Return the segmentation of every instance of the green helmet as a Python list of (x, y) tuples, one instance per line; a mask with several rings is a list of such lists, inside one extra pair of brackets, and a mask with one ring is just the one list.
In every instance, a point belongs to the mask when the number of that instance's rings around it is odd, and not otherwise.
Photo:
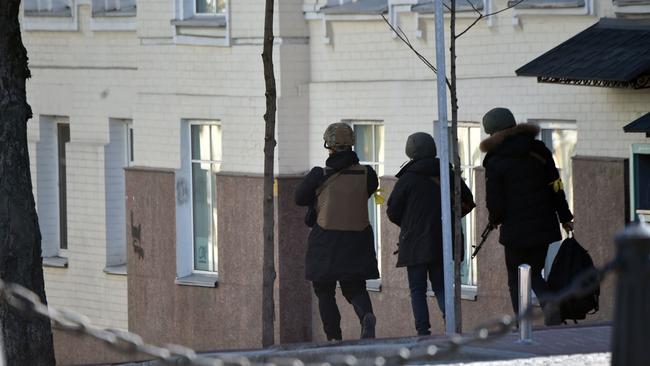
[(324, 142), (324, 147), (329, 149), (333, 148), (342, 147), (349, 147), (354, 145), (355, 137), (354, 132), (348, 124), (341, 122), (330, 124), (325, 131), (323, 136)]
[(515, 126), (516, 122), (514, 117), (511, 111), (506, 108), (493, 108), (484, 115), (483, 120), (483, 126), (486, 133), (491, 135), (495, 133)]

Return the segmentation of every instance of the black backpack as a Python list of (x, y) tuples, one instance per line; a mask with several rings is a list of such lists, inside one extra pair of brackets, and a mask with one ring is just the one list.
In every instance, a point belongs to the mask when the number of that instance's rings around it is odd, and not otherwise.
[[(549, 287), (552, 292), (557, 292), (563, 289), (571, 283), (577, 275), (584, 271), (595, 269), (592, 259), (588, 253), (572, 236), (563, 241), (559, 250), (553, 262), (552, 269), (547, 280)], [(587, 314), (593, 314), (599, 310), (599, 302), (600, 288), (599, 286), (590, 293), (580, 297), (573, 298), (565, 302), (560, 305), (560, 310), (562, 321), (570, 319), (577, 323), (577, 320), (585, 319)]]

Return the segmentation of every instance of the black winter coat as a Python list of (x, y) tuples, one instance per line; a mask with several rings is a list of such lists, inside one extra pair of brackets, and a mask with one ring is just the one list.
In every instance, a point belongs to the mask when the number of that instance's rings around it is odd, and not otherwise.
[[(399, 178), (392, 191), (387, 204), (387, 213), (389, 220), (400, 227), (398, 260), (397, 267), (429, 263), (442, 263), (442, 233), (440, 187), (432, 178), (439, 178), (440, 164), (438, 159), (431, 157), (411, 161), (395, 176)], [(471, 191), (462, 180), (461, 194), (464, 198), (472, 196)], [(454, 176), (450, 168), (450, 178)]]
[[(369, 225), (365, 230), (359, 231), (326, 230), (315, 224), (308, 237), (308, 245), (305, 262), (305, 271), (306, 279), (314, 282), (364, 280), (379, 278), (379, 274), (374, 243), (373, 227)], [(295, 201), (298, 206), (309, 206), (315, 202), (317, 187), (326, 180), (324, 168), (314, 166), (297, 188), (295, 194)], [(326, 162), (328, 176), (359, 162), (357, 155), (352, 151), (332, 153)], [(367, 191), (370, 197), (376, 190), (378, 186), (378, 179), (375, 171), (367, 165)]]
[(486, 198), (490, 224), (501, 224), (499, 242), (507, 247), (522, 248), (543, 246), (562, 239), (558, 218), (562, 223), (571, 221), (573, 217), (569, 209), (563, 189), (555, 192), (551, 183), (559, 178), (559, 173), (555, 165), (552, 154), (541, 141), (534, 139), (539, 132), (538, 126), (530, 124), (521, 124), (514, 127), (494, 134), (480, 144), (481, 151), (487, 152), (483, 162), (486, 172)]

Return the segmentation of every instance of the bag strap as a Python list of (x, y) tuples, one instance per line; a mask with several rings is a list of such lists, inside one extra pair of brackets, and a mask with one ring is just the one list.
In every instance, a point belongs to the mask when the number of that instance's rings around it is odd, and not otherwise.
[[(323, 178), (323, 180), (316, 189), (316, 197), (318, 197), (323, 190), (332, 182), (334, 178), (338, 177), (345, 169), (341, 169), (341, 170), (334, 172), (330, 174), (325, 174)], [(324, 171), (327, 169), (323, 169)]]

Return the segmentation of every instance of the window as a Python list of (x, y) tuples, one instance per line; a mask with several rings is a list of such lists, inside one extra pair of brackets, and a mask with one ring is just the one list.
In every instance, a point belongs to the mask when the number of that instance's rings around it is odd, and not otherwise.
[(33, 16), (43, 15), (52, 16), (72, 16), (72, 0), (25, 0), (24, 7), (26, 15)]
[[(383, 176), (384, 164), (384, 125), (380, 122), (351, 122), (355, 133), (355, 144), (354, 149), (358, 156), (361, 164), (366, 165), (370, 165), (376, 172), (378, 177)], [(374, 231), (375, 239), (375, 248), (380, 265), (381, 253), (380, 218), (378, 205), (373, 194), (368, 202), (369, 219)]]
[(68, 245), (67, 238), (67, 209), (66, 198), (67, 194), (66, 169), (70, 136), (69, 121), (67, 117), (49, 116), (40, 115), (38, 119), (39, 138), (36, 142), (34, 158), (36, 182), (34, 195), (36, 202), (42, 241), (42, 247), (43, 265), (50, 267), (67, 267), (66, 249)]
[(67, 191), (66, 168), (66, 145), (70, 140), (70, 131), (69, 124), (65, 123), (57, 123), (58, 169), (59, 211), (59, 249), (68, 249), (67, 216)]
[(564, 185), (564, 189), (570, 209), (573, 210), (573, 190), (572, 167), (572, 159), (575, 154), (575, 148), (577, 141), (577, 134), (575, 122), (571, 121), (560, 121), (532, 120), (531, 122), (539, 126), (541, 130), (538, 137), (552, 153), (554, 160), (559, 172)]
[(631, 215), (631, 221), (642, 220), (650, 223), (650, 144), (633, 144), (630, 162), (630, 183)]
[(79, 5), (80, 0), (23, 0), (23, 18), (21, 22), (22, 29), (26, 31), (79, 31), (79, 22), (77, 16), (76, 6)]
[(195, 15), (216, 15), (225, 13), (226, 7), (226, 0), (195, 0)]
[(127, 166), (131, 166), (134, 165), (134, 131), (131, 123), (129, 122), (126, 127), (126, 138), (127, 144), (126, 148), (127, 152), (126, 151), (127, 161)]
[(130, 120), (109, 119), (109, 143), (105, 147), (104, 157), (105, 173), (105, 200), (106, 222), (106, 265), (105, 272), (113, 274), (126, 274), (126, 228), (125, 185), (124, 168), (130, 165), (132, 147), (131, 142), (132, 130)]
[(191, 124), (191, 172), (193, 251), (193, 271), (217, 272), (217, 216), (216, 193), (216, 173), (220, 170), (221, 160), (221, 130), (219, 125), (213, 124)]
[(93, 16), (135, 16), (137, 8), (136, 4), (136, 0), (92, 0), (92, 12)]
[[(462, 173), (461, 177), (465, 182), (472, 192), (476, 192), (475, 175), (475, 168), (482, 166), (482, 156), (479, 147), (481, 140), (481, 126), (477, 123), (459, 123), (457, 132), (458, 138), (458, 146)], [(476, 231), (484, 228), (476, 228), (475, 221), (475, 217), (476, 209), (462, 219), (463, 230), (465, 234), (464, 238), (465, 254), (464, 260), (461, 264), (461, 285), (477, 286), (477, 274), (476, 259), (470, 258), (473, 251), (474, 240)]]
[(229, 13), (228, 0), (175, 0), (176, 4), (175, 18), (170, 22), (175, 28), (174, 42), (180, 44), (201, 45), (230, 46)]

